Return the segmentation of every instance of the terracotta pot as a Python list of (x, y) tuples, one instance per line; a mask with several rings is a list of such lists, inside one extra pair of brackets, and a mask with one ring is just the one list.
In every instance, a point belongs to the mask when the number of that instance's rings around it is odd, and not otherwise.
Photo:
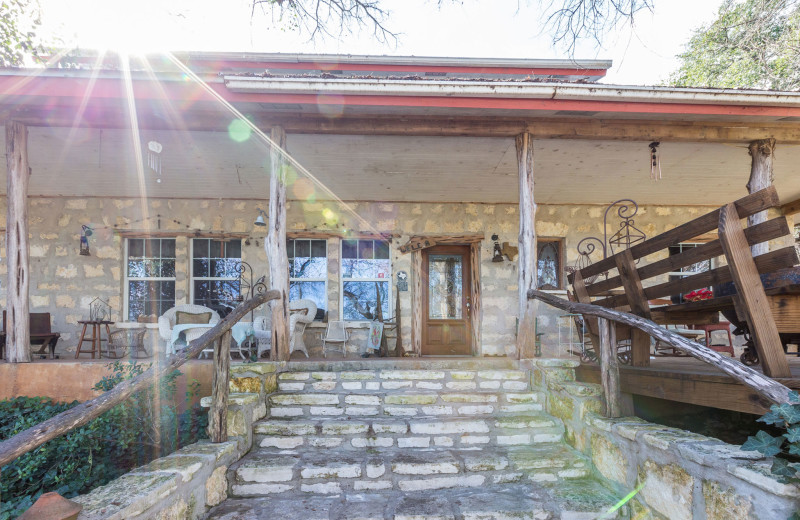
[(25, 513), (20, 516), (18, 520), (76, 520), (83, 506), (67, 499), (55, 492), (44, 493)]

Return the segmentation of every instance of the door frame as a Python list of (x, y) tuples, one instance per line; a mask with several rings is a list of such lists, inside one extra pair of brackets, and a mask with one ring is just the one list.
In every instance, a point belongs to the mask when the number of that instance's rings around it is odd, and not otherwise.
[[(469, 312), (471, 343), (471, 356), (479, 356), (481, 352), (481, 321), (482, 311), (481, 282), (481, 244), (479, 240), (465, 242), (457, 242), (443, 245), (450, 245), (467, 246), (469, 250), (470, 284), (469, 288), (472, 300)], [(422, 298), (423, 294), (423, 280), (427, 277), (423, 270), (423, 250), (417, 250), (412, 252), (412, 271), (413, 289), (411, 310), (412, 314), (412, 344), (414, 352), (417, 356), (422, 356), (423, 308)]]

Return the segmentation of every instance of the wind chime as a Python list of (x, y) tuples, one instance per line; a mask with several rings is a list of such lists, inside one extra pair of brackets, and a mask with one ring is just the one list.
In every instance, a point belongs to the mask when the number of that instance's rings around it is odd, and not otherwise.
[(652, 142), (649, 144), (650, 154), (650, 179), (656, 181), (661, 180), (662, 176), (660, 160), (660, 154), (658, 148), (661, 142)]
[(156, 180), (157, 183), (161, 183), (161, 175), (162, 171), (161, 154), (163, 147), (158, 141), (152, 140), (147, 143), (147, 163), (150, 170), (158, 176)]

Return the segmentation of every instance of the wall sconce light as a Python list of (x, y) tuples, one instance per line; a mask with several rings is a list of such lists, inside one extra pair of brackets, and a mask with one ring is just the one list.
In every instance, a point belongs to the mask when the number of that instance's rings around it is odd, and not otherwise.
[(79, 254), (82, 256), (90, 256), (88, 237), (93, 235), (93, 230), (89, 227), (85, 225), (81, 225), (82, 229), (81, 233)]
[(254, 226), (264, 227), (268, 224), (266, 224), (267, 214), (260, 208), (256, 208), (258, 212), (258, 215), (254, 222)]
[(499, 238), (497, 234), (493, 234), (490, 239), (494, 241), (494, 250), (493, 255), (492, 262), (497, 263), (503, 262), (504, 259), (499, 242), (498, 243)]

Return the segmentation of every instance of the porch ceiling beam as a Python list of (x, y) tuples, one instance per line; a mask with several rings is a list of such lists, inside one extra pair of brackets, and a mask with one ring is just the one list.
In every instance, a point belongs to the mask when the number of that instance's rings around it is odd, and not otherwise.
[[(800, 144), (800, 124), (787, 122), (707, 121), (681, 121), (572, 117), (568, 119), (550, 117), (536, 118), (494, 116), (485, 118), (464, 116), (447, 117), (402, 115), (370, 117), (346, 115), (338, 118), (326, 118), (313, 115), (250, 111), (243, 109), (256, 124), (264, 129), (279, 124), (288, 133), (303, 134), (507, 137), (513, 137), (527, 131), (534, 139), (580, 139), (679, 142), (748, 143), (757, 139), (772, 138), (784, 144)], [(128, 115), (119, 110), (88, 108), (82, 118), (76, 118), (75, 110), (70, 107), (51, 107), (47, 110), (27, 109), (4, 110), (0, 106), (0, 121), (12, 119), (31, 126), (66, 127), (74, 126), (105, 129), (124, 129), (130, 126)], [(180, 129), (194, 131), (226, 131), (232, 117), (209, 111), (196, 111), (182, 114)], [(177, 130), (176, 125), (166, 119), (141, 109), (138, 118), (140, 128), (156, 130)]]

